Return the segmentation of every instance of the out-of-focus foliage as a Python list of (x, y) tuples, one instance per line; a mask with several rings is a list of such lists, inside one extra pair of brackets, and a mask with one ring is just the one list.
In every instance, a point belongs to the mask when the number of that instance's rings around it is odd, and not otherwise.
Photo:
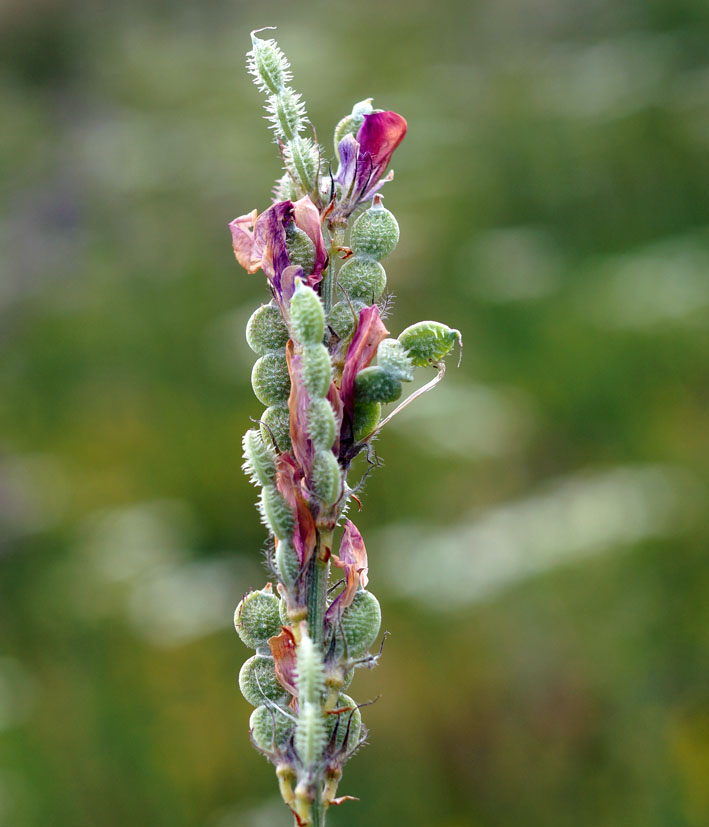
[(395, 333), (422, 315), (444, 318), (465, 334), (465, 358), (438, 392), (408, 409), (376, 445), (387, 465), (370, 477), (358, 523), (368, 541), (371, 572), (391, 635), (379, 670), (356, 677), (355, 698), (383, 697), (364, 712), (372, 743), (350, 766), (345, 792), (362, 797), (332, 813), (334, 824), (565, 827), (709, 824), (709, 576), (706, 521), (709, 269), (709, 21), (705, 0), (365, 2), (165, 3), (10, 2), (0, 10), (1, 297), (0, 301), (0, 826), (231, 827), (289, 824), (272, 797), (271, 770), (247, 745), (248, 710), (235, 683), (244, 652), (231, 626), (231, 610), (245, 590), (264, 581), (259, 564), (263, 535), (240, 464), (240, 435), (259, 410), (250, 392), (244, 321), (265, 290), (261, 275), (247, 277), (234, 262), (226, 222), (257, 205), (262, 210), (280, 167), (243, 62), (250, 28), (276, 23), (322, 142), (329, 146), (332, 125), (365, 95), (407, 116), (409, 128), (386, 199), (401, 222), (402, 240), (387, 269), (398, 307), (388, 326)]

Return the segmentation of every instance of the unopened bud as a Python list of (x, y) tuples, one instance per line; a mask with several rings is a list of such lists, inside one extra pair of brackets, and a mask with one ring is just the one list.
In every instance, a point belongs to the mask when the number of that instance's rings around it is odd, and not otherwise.
[(244, 460), (243, 469), (250, 478), (251, 482), (256, 485), (265, 486), (274, 483), (276, 474), (275, 463), (275, 453), (269, 442), (265, 442), (258, 430), (252, 429), (245, 433), (242, 441)]

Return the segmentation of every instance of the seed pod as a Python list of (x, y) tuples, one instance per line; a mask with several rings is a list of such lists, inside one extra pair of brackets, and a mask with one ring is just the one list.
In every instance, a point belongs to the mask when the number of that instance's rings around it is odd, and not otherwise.
[(287, 172), (281, 178), (276, 181), (272, 193), (274, 202), (290, 200), (293, 201), (298, 200), (299, 194), (294, 185), (292, 178)]
[(376, 427), (381, 417), (381, 404), (378, 402), (367, 402), (357, 401), (354, 408), (353, 427), (353, 435), (355, 442), (359, 442), (371, 433)]
[(279, 682), (276, 675), (274, 661), (272, 657), (257, 654), (248, 659), (241, 668), (239, 675), (239, 687), (245, 699), (253, 706), (258, 706), (267, 700), (286, 705), (290, 699), (290, 695), (287, 691)]
[(308, 435), (316, 449), (331, 450), (335, 438), (336, 424), (333, 410), (327, 399), (319, 398), (313, 398), (309, 404), (307, 416)]
[(394, 215), (389, 211), (378, 201), (358, 218), (353, 225), (350, 238), (350, 245), (355, 255), (370, 256), (375, 259), (379, 260), (389, 255), (395, 248), (399, 239), (399, 227)]
[(324, 669), (321, 653), (306, 631), (303, 631), (296, 651), (297, 663), (297, 671), (296, 684), (298, 688), (298, 698), (300, 704), (311, 703), (319, 705), (324, 691)]
[(339, 499), (341, 491), (341, 475), (339, 463), (330, 449), (316, 452), (313, 462), (312, 475), (312, 480), (314, 492), (326, 505), (332, 505)]
[(262, 355), (284, 348), (289, 338), (289, 333), (278, 308), (274, 304), (268, 303), (257, 308), (248, 320), (246, 330), (246, 337), (248, 345), (255, 353)]
[(294, 337), (297, 341), (306, 346), (312, 346), (319, 345), (322, 341), (324, 333), (324, 313), (321, 301), (313, 289), (296, 279), (296, 286), (290, 305), (291, 324)]
[(288, 408), (284, 405), (275, 405), (267, 408), (261, 416), (261, 424), (260, 428), (262, 439), (270, 446), (274, 440), (279, 451), (282, 452), (289, 450), (291, 446), (290, 431), (290, 417)]
[(337, 276), (338, 287), (351, 299), (357, 298), (372, 303), (377, 301), (381, 296), (386, 286), (386, 273), (382, 265), (374, 259), (357, 255), (344, 262)]
[(355, 397), (358, 402), (392, 402), (400, 397), (402, 389), (399, 379), (380, 366), (371, 366), (364, 369), (357, 374), (355, 380)]
[(316, 254), (314, 244), (306, 233), (300, 229), (293, 223), (286, 229), (286, 247), (291, 264), (301, 266), (305, 275), (310, 275), (314, 268)]
[(312, 398), (316, 397), (324, 398), (327, 394), (332, 378), (332, 371), (329, 353), (326, 347), (320, 344), (306, 346), (303, 351), (302, 370), (302, 378), (308, 394)]
[(384, 340), (378, 345), (377, 356), (377, 363), (382, 367), (390, 374), (402, 381), (412, 381), (414, 377), (414, 373), (413, 364), (406, 350), (398, 340), (389, 338)]
[(288, 540), (292, 536), (294, 525), (294, 518), (292, 510), (275, 486), (269, 485), (262, 489), (259, 505), (263, 523), (279, 540)]
[(359, 129), (364, 122), (364, 116), (373, 112), (371, 99), (367, 99), (356, 104), (353, 108), (352, 113), (341, 119), (335, 128), (334, 139), (335, 154), (337, 157), (339, 144), (347, 134), (356, 135)]
[(279, 599), (273, 592), (270, 582), (264, 589), (252, 591), (245, 595), (236, 608), (234, 615), (234, 624), (237, 632), (243, 643), (250, 648), (255, 649), (266, 645), (268, 639), (280, 632)]
[(299, 181), (303, 189), (308, 192), (313, 190), (317, 174), (320, 167), (320, 155), (319, 148), (311, 139), (297, 136), (285, 144), (283, 151), (283, 159), (286, 170), (292, 175), (295, 180)]
[(449, 353), (457, 342), (462, 343), (460, 331), (450, 328), (442, 323), (431, 321), (422, 321), (407, 328), (400, 334), (399, 339), (415, 366), (424, 366), (438, 361)]
[(336, 303), (331, 309), (327, 321), (329, 326), (334, 332), (340, 340), (345, 341), (349, 340), (353, 334), (358, 323), (360, 311), (367, 306), (365, 301), (358, 299), (353, 299), (350, 301), (344, 300)]
[(341, 642), (343, 633), (348, 657), (356, 657), (364, 653), (374, 642), (378, 636), (381, 623), (381, 611), (378, 599), (370, 592), (362, 589), (357, 591), (351, 605), (344, 611), (341, 622), (341, 633), (337, 631), (338, 637), (336, 652), (344, 653), (344, 647)]
[(335, 749), (341, 749), (347, 735), (347, 743), (346, 750), (349, 751), (355, 748), (359, 740), (362, 720), (360, 711), (352, 698), (343, 693), (338, 696), (336, 709), (340, 712), (336, 715), (327, 714), (327, 731), (328, 737)]
[(251, 379), (252, 388), (258, 400), (267, 406), (287, 403), (290, 391), (290, 379), (284, 351), (266, 353), (255, 362), (252, 372)]
[(301, 702), (299, 706), (299, 712), (294, 735), (294, 743), (296, 751), (304, 767), (311, 768), (320, 758), (327, 739), (326, 727), (319, 704), (308, 702)]
[(266, 91), (277, 94), (292, 78), (288, 61), (274, 39), (263, 40), (251, 34), (253, 48), (247, 55), (247, 69), (254, 76), (254, 81), (261, 91)]
[(285, 87), (277, 94), (270, 95), (267, 99), (266, 108), (268, 114), (266, 118), (270, 123), (276, 136), (283, 141), (292, 140), (305, 126), (305, 107), (300, 94), (295, 92), (291, 88)]
[(258, 430), (252, 429), (245, 433), (242, 441), (244, 461), (242, 468), (253, 484), (263, 486), (275, 483), (275, 453), (269, 442), (264, 442)]
[(261, 749), (268, 752), (285, 751), (292, 736), (294, 728), (294, 723), (291, 717), (292, 713), (280, 706), (260, 705), (252, 713), (249, 721), (249, 725), (253, 739)]
[[(281, 582), (289, 588), (293, 586), (297, 580), (300, 574), (301, 564), (297, 552), (289, 540), (280, 540), (277, 547), (275, 555), (275, 562), (277, 571)], [(283, 614), (286, 610), (286, 603), (282, 599), (279, 603), (280, 622), (287, 625), (288, 620), (283, 620)]]

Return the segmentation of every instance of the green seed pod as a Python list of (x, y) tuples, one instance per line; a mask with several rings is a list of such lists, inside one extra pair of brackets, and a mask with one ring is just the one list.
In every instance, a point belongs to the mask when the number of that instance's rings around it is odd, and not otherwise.
[(274, 93), (278, 93), (292, 78), (292, 74), (289, 69), (289, 62), (274, 39), (264, 40), (252, 34), (252, 49), (247, 55), (247, 69), (254, 76), (254, 81), (261, 91)]
[(413, 364), (406, 350), (398, 340), (389, 338), (384, 340), (379, 344), (377, 352), (377, 363), (382, 367), (390, 374), (402, 381), (412, 381), (414, 377), (414, 373)]
[(309, 396), (313, 398), (324, 398), (327, 394), (332, 378), (332, 369), (328, 349), (322, 344), (307, 345), (303, 350), (302, 371), (303, 381)]
[(294, 337), (297, 341), (306, 346), (321, 345), (324, 333), (324, 313), (321, 301), (313, 289), (303, 283), (298, 279), (296, 283), (295, 291), (290, 303), (291, 324)]
[(281, 601), (273, 592), (270, 582), (264, 589), (252, 591), (243, 597), (234, 612), (234, 624), (237, 632), (243, 643), (250, 648), (255, 649), (266, 645), (269, 638), (279, 633), (280, 628), (279, 605)]
[(288, 408), (284, 405), (275, 405), (267, 408), (262, 414), (260, 430), (262, 438), (268, 445), (272, 445), (274, 440), (279, 451), (282, 452), (289, 450), (291, 446), (290, 431), (290, 417)]
[(389, 255), (395, 248), (399, 239), (399, 227), (394, 215), (384, 207), (380, 200), (363, 213), (355, 222), (352, 228), (350, 239), (350, 245), (355, 255), (370, 256), (375, 259), (379, 260)]
[(339, 499), (341, 491), (341, 473), (339, 464), (337, 459), (330, 449), (316, 452), (313, 462), (312, 479), (314, 493), (327, 505), (332, 505)]
[(290, 393), (290, 378), (284, 352), (279, 351), (265, 354), (256, 361), (252, 371), (251, 382), (254, 393), (259, 401), (266, 406), (286, 403)]
[[(297, 580), (300, 574), (301, 565), (296, 551), (290, 541), (286, 540), (280, 540), (275, 554), (275, 562), (277, 571), (281, 582), (289, 588), (293, 586)], [(286, 609), (286, 602), (282, 599), (279, 603), (280, 620), (281, 624), (288, 625)], [(285, 613), (286, 620), (283, 619)]]
[(242, 441), (244, 458), (243, 469), (254, 485), (264, 486), (275, 483), (276, 470), (275, 465), (276, 455), (269, 441), (265, 442), (258, 430), (252, 429), (245, 433)]
[[(374, 642), (378, 636), (381, 623), (381, 612), (378, 600), (371, 592), (364, 590), (357, 590), (353, 602), (343, 613), (341, 625), (347, 647), (347, 657), (356, 657), (364, 653)], [(342, 643), (342, 634), (338, 631), (338, 640), (336, 651), (344, 653), (344, 647)]]
[(335, 737), (335, 749), (341, 749), (347, 735), (347, 751), (354, 749), (359, 741), (362, 720), (360, 711), (353, 699), (343, 693), (339, 695), (336, 708), (343, 711), (337, 715), (327, 714), (327, 733), (328, 739), (332, 739), (333, 733), (337, 730)]
[(262, 355), (284, 348), (289, 338), (289, 333), (278, 308), (273, 304), (268, 303), (256, 309), (248, 321), (246, 329), (246, 337), (248, 345), (255, 353)]
[(276, 675), (274, 661), (271, 656), (254, 655), (247, 660), (241, 668), (239, 675), (239, 687), (245, 699), (253, 706), (260, 706), (266, 699), (276, 703), (287, 704), (290, 698), (290, 694), (279, 682)]
[(291, 176), (286, 172), (281, 178), (276, 181), (272, 193), (274, 202), (284, 201), (289, 200), (294, 201), (298, 199), (299, 194), (295, 187)]
[(295, 724), (292, 718), (292, 712), (280, 706), (260, 705), (252, 712), (249, 722), (249, 726), (254, 740), (259, 747), (267, 752), (284, 751), (287, 747), (293, 732)]
[(381, 404), (378, 402), (364, 402), (358, 401), (355, 403), (353, 423), (353, 435), (355, 442), (359, 442), (371, 433), (375, 429), (381, 418)]
[(263, 488), (259, 502), (259, 508), (264, 525), (280, 540), (289, 540), (292, 535), (294, 527), (294, 518), (292, 510), (275, 486), (270, 485)]
[(337, 280), (338, 285), (350, 299), (358, 298), (370, 302), (375, 302), (381, 297), (387, 283), (385, 270), (379, 262), (373, 259), (357, 255), (345, 261), (338, 273)]
[(296, 651), (297, 664), (296, 668), (297, 672), (296, 683), (298, 690), (299, 703), (303, 704), (307, 702), (319, 705), (324, 691), (325, 681), (322, 655), (319, 649), (313, 642), (307, 632), (303, 632)]
[(309, 138), (297, 136), (285, 144), (283, 151), (284, 166), (294, 179), (299, 182), (305, 192), (310, 192), (314, 189), (316, 178), (320, 165), (320, 158), (319, 147)]
[(283, 141), (292, 140), (305, 126), (305, 107), (300, 94), (285, 86), (278, 94), (274, 94), (268, 97), (266, 107), (268, 114), (266, 119), (270, 122), (276, 136)]
[(448, 354), (457, 342), (462, 343), (461, 333), (441, 323), (432, 321), (422, 321), (407, 328), (400, 334), (399, 339), (415, 366), (424, 366), (440, 360)]
[(372, 98), (356, 103), (351, 114), (346, 116), (340, 120), (335, 129), (334, 138), (335, 155), (337, 156), (339, 144), (345, 136), (349, 134), (356, 135), (359, 129), (364, 122), (364, 115), (373, 113)]
[(335, 438), (336, 424), (333, 410), (327, 399), (319, 398), (313, 398), (309, 405), (307, 415), (308, 436), (316, 449), (331, 450)]
[(355, 380), (355, 397), (358, 402), (392, 402), (399, 398), (402, 391), (401, 384), (398, 378), (380, 366), (371, 366), (364, 369), (357, 374)]
[(291, 264), (301, 266), (305, 275), (310, 275), (314, 269), (315, 261), (315, 248), (313, 243), (307, 234), (292, 223), (286, 230), (286, 247)]
[(328, 325), (334, 332), (340, 340), (345, 341), (349, 340), (353, 334), (358, 323), (360, 310), (367, 306), (365, 301), (358, 299), (354, 299), (350, 301), (345, 300), (338, 302), (332, 307), (327, 319)]
[(301, 702), (299, 706), (299, 712), (294, 737), (294, 743), (296, 751), (303, 765), (308, 769), (320, 760), (327, 738), (326, 726), (319, 703)]

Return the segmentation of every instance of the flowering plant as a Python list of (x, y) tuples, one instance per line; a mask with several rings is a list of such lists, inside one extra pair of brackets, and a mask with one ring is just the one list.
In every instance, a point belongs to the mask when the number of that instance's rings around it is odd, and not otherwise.
[[(290, 65), (274, 40), (261, 39), (254, 32), (247, 65), (258, 87), (267, 95), (266, 109), (285, 168), (268, 209), (244, 214), (230, 223), (235, 258), (250, 273), (264, 271), (272, 299), (254, 312), (247, 325), (247, 343), (258, 356), (251, 375), (254, 394), (265, 407), (257, 427), (244, 434), (244, 468), (261, 491), (258, 506), (270, 538), (267, 563), (277, 584), (246, 594), (235, 611), (235, 627), (243, 642), (256, 653), (244, 663), (239, 676), (240, 691), (255, 708), (250, 720), (251, 742), (274, 763), (282, 797), (299, 825), (324, 826), (326, 809), (352, 797), (336, 795), (343, 766), (366, 739), (359, 705), (346, 693), (357, 668), (375, 666), (380, 653), (369, 651), (379, 635), (381, 616), (378, 600), (369, 589), (367, 554), (361, 534), (345, 513), (359, 486), (350, 487), (347, 474), (355, 457), (365, 450), (372, 457), (372, 440), (399, 409), (443, 378), (443, 359), (461, 339), (458, 331), (436, 322), (419, 322), (391, 339), (382, 317), (391, 307), (382, 260), (395, 249), (400, 235), (397, 220), (383, 205), (379, 192), (394, 176), (387, 170), (393, 153), (406, 135), (407, 121), (395, 112), (374, 110), (371, 98), (357, 104), (335, 129), (335, 149), (340, 162), (336, 174), (330, 173), (323, 148), (305, 134), (309, 126), (301, 96), (290, 88)], [(417, 367), (437, 368), (436, 376), (382, 419), (382, 406), (396, 401)]]

